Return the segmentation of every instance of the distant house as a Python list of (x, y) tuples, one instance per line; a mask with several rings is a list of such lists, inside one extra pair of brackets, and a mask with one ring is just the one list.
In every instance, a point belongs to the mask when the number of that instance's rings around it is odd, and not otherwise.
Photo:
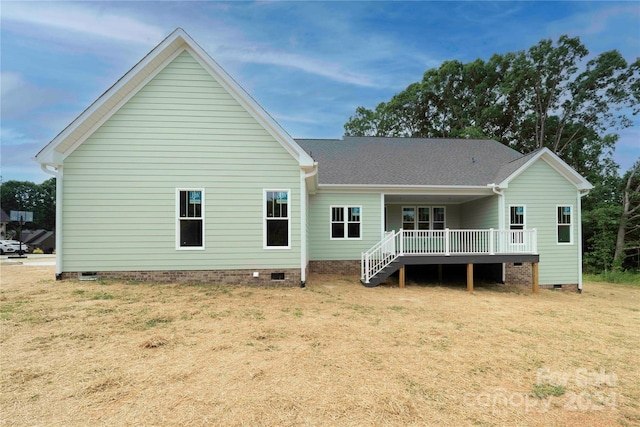
[(7, 233), (6, 227), (9, 222), (10, 222), (10, 218), (8, 214), (2, 209), (0, 209), (0, 239), (6, 239)]
[(474, 264), (494, 265), (498, 280), (546, 286), (581, 286), (581, 198), (593, 187), (547, 148), (525, 156), (495, 141), (351, 137), (335, 140), (294, 139), (181, 29), (175, 30), (36, 155), (36, 161), (57, 177), (57, 278), (87, 274), (159, 281), (199, 281), (256, 284), (304, 284), (310, 272), (359, 274), (366, 286), (374, 286), (400, 268), (402, 281), (405, 265), (425, 264), (466, 266), (469, 285), (473, 284)]
[(53, 253), (55, 249), (55, 234), (54, 232), (41, 229), (36, 230), (22, 230), (22, 241), (27, 244), (33, 249), (37, 248), (42, 250), (45, 253)]

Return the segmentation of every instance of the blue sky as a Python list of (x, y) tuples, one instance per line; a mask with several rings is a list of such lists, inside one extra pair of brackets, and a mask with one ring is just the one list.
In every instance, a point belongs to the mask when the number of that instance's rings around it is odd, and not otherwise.
[[(555, 40), (562, 34), (579, 37), (593, 55), (616, 48), (629, 62), (640, 56), (640, 2), (550, 2), (484, 2), (386, 2), (370, 1), (348, 2), (305, 2), (283, 1), (247, 2), (210, 2), (206, 1), (162, 2), (58, 2), (4, 1), (0, 2), (2, 180), (30, 180), (38, 183), (49, 178), (32, 158), (47, 143), (176, 27), (182, 27), (295, 138), (337, 138), (343, 135), (343, 125), (360, 105), (371, 108), (418, 80), (427, 69), (439, 66), (443, 61), (455, 59), (466, 62), (500, 53), (527, 49), (545, 37)], [(623, 130), (614, 157), (625, 171), (640, 155), (640, 117), (634, 117), (635, 127)]]

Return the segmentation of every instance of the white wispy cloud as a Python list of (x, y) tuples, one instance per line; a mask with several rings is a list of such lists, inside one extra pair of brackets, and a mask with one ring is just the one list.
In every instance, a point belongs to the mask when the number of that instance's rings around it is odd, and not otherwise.
[(3, 2), (2, 9), (2, 20), (6, 21), (35, 26), (63, 30), (68, 33), (73, 33), (87, 35), (128, 42), (139, 43), (150, 45), (155, 45), (165, 36), (164, 31), (155, 26), (150, 25), (125, 15), (105, 12), (98, 4), (91, 6), (86, 4), (53, 2), (48, 3), (18, 2)]
[(294, 69), (328, 78), (334, 81), (366, 87), (374, 87), (378, 86), (371, 77), (364, 74), (349, 71), (337, 63), (323, 60), (303, 55), (292, 53), (257, 49), (245, 46), (244, 48), (232, 47), (217, 50), (218, 55), (226, 59), (245, 63), (249, 63), (271, 65)]
[(37, 85), (25, 79), (21, 73), (9, 71), (2, 71), (0, 74), (1, 90), (0, 94), (2, 106), (3, 119), (10, 119), (18, 117), (44, 106), (51, 105), (64, 99), (64, 92), (55, 88), (43, 87)]

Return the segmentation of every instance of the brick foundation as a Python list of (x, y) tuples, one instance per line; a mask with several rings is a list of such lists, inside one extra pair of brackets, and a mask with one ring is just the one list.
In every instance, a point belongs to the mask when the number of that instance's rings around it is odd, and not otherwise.
[(505, 263), (505, 283), (509, 284), (528, 285), (532, 285), (532, 263), (522, 263), (522, 265), (516, 265), (513, 263)]
[(361, 272), (361, 260), (344, 260), (338, 261), (333, 260), (329, 261), (309, 261), (309, 273), (326, 274), (331, 274), (354, 275), (360, 276)]
[[(112, 279), (164, 283), (203, 283), (237, 285), (276, 286), (283, 286), (296, 287), (301, 285), (301, 273), (299, 269), (254, 269), (250, 270), (198, 270), (144, 271), (97, 271), (95, 277), (101, 279)], [(64, 272), (61, 279), (78, 279), (82, 273), (78, 272)], [(285, 280), (272, 280), (271, 273), (284, 273)], [(259, 277), (253, 277), (253, 272), (259, 272)]]

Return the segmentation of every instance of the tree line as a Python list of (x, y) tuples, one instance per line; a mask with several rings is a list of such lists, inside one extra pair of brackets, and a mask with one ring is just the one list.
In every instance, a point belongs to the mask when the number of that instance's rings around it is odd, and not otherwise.
[(583, 200), (584, 248), (586, 268), (597, 271), (629, 267), (640, 268), (640, 158), (622, 176), (612, 156), (619, 135), (609, 132), (632, 126), (631, 116), (640, 113), (640, 58), (629, 64), (617, 50), (607, 51), (589, 59), (589, 52), (578, 37), (563, 35), (555, 42), (545, 39), (526, 50), (493, 55), (487, 60), (479, 59), (466, 63), (455, 60), (444, 62), (440, 67), (427, 70), (422, 80), (409, 85), (386, 102), (382, 102), (372, 109), (360, 106), (344, 125), (346, 136), (367, 136), (446, 138), (486, 138), (496, 140), (525, 154), (547, 146), (596, 187)]
[[(5, 212), (9, 215), (11, 210), (26, 211), (32, 211), (34, 214), (34, 222), (25, 224), (25, 229), (43, 229), (51, 231), (55, 230), (55, 224), (56, 210), (55, 206), (56, 196), (56, 178), (51, 178), (38, 185), (29, 181), (20, 181), (12, 180), (4, 182), (0, 185), (0, 205)], [(18, 227), (18, 223), (10, 223), (7, 228), (7, 232), (14, 232)]]

